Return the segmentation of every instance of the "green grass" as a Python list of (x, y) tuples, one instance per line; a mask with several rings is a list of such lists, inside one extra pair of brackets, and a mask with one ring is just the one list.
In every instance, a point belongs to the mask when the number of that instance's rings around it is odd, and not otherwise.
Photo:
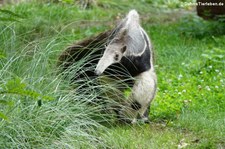
[[(22, 16), (8, 21), (0, 21), (0, 118), (0, 148), (178, 148), (178, 145), (187, 145), (186, 148), (225, 148), (225, 113), (225, 96), (224, 89), (225, 81), (224, 77), (225, 73), (225, 38), (223, 25), (212, 22), (208, 22), (194, 16), (192, 12), (180, 9), (170, 9), (170, 7), (177, 8), (177, 1), (169, 4), (169, 8), (164, 7), (165, 3), (160, 1), (159, 5), (163, 3), (163, 8), (156, 7), (156, 3), (151, 1), (131, 1), (127, 3), (123, 0), (119, 6), (115, 1), (108, 3), (102, 0), (99, 5), (91, 9), (85, 10), (71, 4), (35, 2), (31, 3), (23, 3), (16, 5), (10, 5), (2, 7)], [(90, 106), (85, 102), (96, 98), (101, 93), (96, 93), (90, 88), (89, 95), (74, 91), (69, 84), (58, 72), (56, 65), (59, 54), (68, 46), (78, 40), (97, 34), (114, 26), (118, 18), (122, 18), (131, 8), (137, 9), (140, 13), (142, 20), (142, 25), (150, 36), (154, 47), (155, 55), (155, 66), (158, 77), (158, 93), (152, 104), (150, 116), (152, 124), (122, 125), (116, 124), (110, 116), (99, 112), (101, 106)], [(218, 29), (214, 33), (215, 25), (219, 25)], [(40, 99), (43, 106), (38, 106)], [(0, 13), (3, 17), (8, 14)], [(176, 14), (183, 13), (183, 17)], [(80, 66), (76, 64), (75, 69)]]

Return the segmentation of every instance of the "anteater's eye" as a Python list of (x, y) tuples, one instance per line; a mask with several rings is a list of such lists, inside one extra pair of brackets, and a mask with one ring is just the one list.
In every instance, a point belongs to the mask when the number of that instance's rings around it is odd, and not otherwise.
[(116, 54), (114, 58), (116, 62), (117, 61), (119, 60), (119, 54)]

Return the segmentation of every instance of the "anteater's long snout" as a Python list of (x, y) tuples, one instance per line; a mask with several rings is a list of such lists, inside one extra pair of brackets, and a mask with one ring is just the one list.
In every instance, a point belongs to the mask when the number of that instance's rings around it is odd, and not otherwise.
[(101, 76), (102, 72), (96, 69), (95, 68), (95, 72), (94, 70), (95, 75), (99, 76), (100, 74)]
[(114, 63), (113, 59), (113, 55), (111, 54), (105, 54), (104, 52), (103, 56), (99, 61), (96, 67), (95, 72), (96, 75), (101, 75), (110, 65)]

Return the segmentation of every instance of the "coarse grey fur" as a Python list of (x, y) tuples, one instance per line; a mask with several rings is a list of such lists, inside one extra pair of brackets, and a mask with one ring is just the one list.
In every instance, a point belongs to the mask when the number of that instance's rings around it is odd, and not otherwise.
[(153, 63), (153, 59), (152, 48), (150, 40), (147, 34), (144, 30), (140, 25), (139, 16), (136, 10), (131, 10), (128, 14), (125, 19), (123, 19), (114, 32), (115, 36), (111, 39), (104, 52), (96, 67), (95, 72), (97, 75), (101, 75), (107, 68), (113, 64), (120, 63), (130, 72), (131, 76), (135, 78), (134, 84), (132, 88), (132, 92), (125, 105), (119, 112), (121, 116), (132, 121), (132, 124), (136, 122), (138, 116), (145, 120), (148, 118), (145, 114), (149, 107), (151, 102), (154, 97), (156, 92), (157, 78), (154, 70)]

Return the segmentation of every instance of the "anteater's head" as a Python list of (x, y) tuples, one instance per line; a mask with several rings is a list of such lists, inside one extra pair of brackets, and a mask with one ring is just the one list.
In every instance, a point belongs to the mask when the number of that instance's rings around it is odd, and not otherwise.
[(136, 10), (131, 10), (128, 14), (125, 19), (123, 19), (116, 29), (116, 32), (114, 37), (109, 43), (106, 47), (106, 48), (103, 55), (99, 61), (95, 70), (96, 75), (98, 75), (102, 74), (105, 70), (107, 68), (111, 65), (115, 63), (119, 63), (121, 60), (123, 56), (131, 55), (133, 56), (137, 55), (142, 52), (146, 45), (143, 35), (142, 30), (139, 24), (139, 16)]
[(99, 75), (103, 73), (105, 69), (109, 67), (111, 65), (115, 63), (121, 62), (120, 61), (124, 55), (126, 51), (127, 47), (125, 44), (125, 38), (126, 30), (121, 31), (123, 32), (117, 33), (117, 34), (115, 38), (113, 39), (112, 40), (106, 48), (103, 55), (98, 63), (96, 68), (95, 71), (96, 75)]

